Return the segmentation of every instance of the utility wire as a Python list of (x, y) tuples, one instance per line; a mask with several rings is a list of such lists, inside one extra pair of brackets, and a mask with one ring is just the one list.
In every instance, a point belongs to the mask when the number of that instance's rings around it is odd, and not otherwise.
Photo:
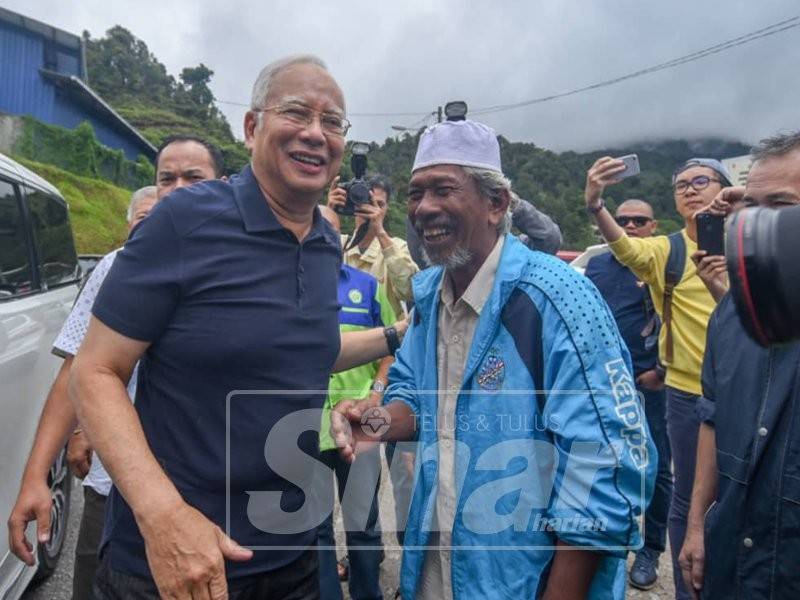
[[(692, 62), (792, 29), (800, 27), (800, 15), (777, 22), (768, 26), (668, 61), (613, 78), (559, 93), (553, 94), (515, 103), (497, 105), (470, 110), (470, 114), (477, 115), (495, 113), (546, 102), (609, 86), (646, 75), (675, 67)], [(423, 123), (431, 116), (431, 112), (419, 111), (415, 112), (389, 112), (351, 113), (347, 116), (360, 117), (423, 117), (416, 123)], [(217, 99), (217, 103), (240, 106), (249, 108), (249, 104)]]
[(740, 46), (747, 44), (758, 39), (764, 38), (793, 28), (800, 27), (800, 16), (796, 16), (756, 31), (666, 62), (617, 77), (564, 92), (541, 97), (516, 103), (493, 106), (470, 110), (470, 114), (488, 114), (550, 101), (609, 86), (635, 78), (691, 62)]

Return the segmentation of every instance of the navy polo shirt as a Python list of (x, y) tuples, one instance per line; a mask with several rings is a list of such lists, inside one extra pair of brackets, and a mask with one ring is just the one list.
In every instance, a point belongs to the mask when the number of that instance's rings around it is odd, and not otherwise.
[[(282, 511), (296, 511), (304, 505), (303, 460), (294, 460), (297, 452), (317, 456), (317, 431), (307, 431), (286, 443), (286, 456), (278, 457), (281, 466), (274, 469), (264, 445), (273, 427), (282, 419), (305, 409), (322, 409), (330, 373), (339, 351), (337, 284), (341, 255), (339, 237), (316, 210), (312, 230), (301, 243), (275, 219), (249, 166), (229, 182), (208, 181), (175, 191), (159, 203), (120, 251), (98, 295), (92, 311), (99, 320), (122, 335), (151, 343), (141, 360), (135, 406), (151, 450), (184, 499), (246, 547), (278, 547), (282, 549), (256, 551), (251, 561), (225, 564), (229, 580), (266, 572), (291, 562), (317, 539), (315, 527), (296, 533), (267, 533), (254, 524), (248, 501), (253, 492), (277, 492)], [(143, 541), (130, 509), (115, 487), (108, 498), (103, 548), (109, 552), (111, 568), (150, 577)]]
[(633, 369), (636, 376), (655, 367), (658, 356), (656, 337), (652, 338), (653, 344), (648, 349), (645, 345), (646, 338), (640, 335), (654, 314), (647, 286), (643, 285), (628, 267), (619, 262), (610, 251), (592, 258), (587, 265), (585, 276), (591, 280), (598, 289), (611, 310), (621, 335), (629, 350), (631, 355)]

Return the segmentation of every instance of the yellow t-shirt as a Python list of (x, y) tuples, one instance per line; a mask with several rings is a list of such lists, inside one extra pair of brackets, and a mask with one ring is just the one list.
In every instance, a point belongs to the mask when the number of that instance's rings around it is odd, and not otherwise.
[[(716, 306), (715, 301), (698, 275), (696, 267), (690, 257), (697, 249), (697, 244), (689, 238), (684, 228), (682, 233), (686, 246), (686, 259), (682, 279), (673, 291), (672, 308), (673, 361), (666, 364), (666, 327), (662, 326), (659, 337), (659, 354), (662, 362), (667, 368), (666, 385), (694, 394), (701, 394), (701, 370), (706, 341), (706, 330), (711, 313)], [(663, 295), (665, 283), (665, 269), (670, 246), (667, 236), (658, 236), (647, 238), (632, 238), (624, 236), (608, 246), (621, 263), (629, 267), (637, 277), (649, 286), (656, 311), (663, 320)]]

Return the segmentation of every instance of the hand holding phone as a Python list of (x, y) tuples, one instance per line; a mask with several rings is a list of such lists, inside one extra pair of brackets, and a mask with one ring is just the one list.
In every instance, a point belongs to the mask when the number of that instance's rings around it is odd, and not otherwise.
[(639, 160), (637, 154), (630, 154), (616, 158), (615, 160), (622, 161), (625, 165), (625, 170), (620, 173), (616, 176), (617, 181), (621, 181), (628, 178), (640, 174), (640, 169)]

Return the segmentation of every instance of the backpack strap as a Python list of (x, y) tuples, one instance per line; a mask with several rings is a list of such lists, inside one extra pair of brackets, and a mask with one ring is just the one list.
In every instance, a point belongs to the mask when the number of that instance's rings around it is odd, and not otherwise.
[(672, 319), (672, 302), (674, 289), (681, 281), (685, 267), (686, 253), (686, 246), (682, 231), (669, 234), (668, 239), (670, 248), (668, 257), (665, 267), (665, 282), (663, 296), (663, 325), (666, 329), (666, 341), (665, 360), (668, 365), (672, 363), (674, 355), (674, 347), (671, 323)]

